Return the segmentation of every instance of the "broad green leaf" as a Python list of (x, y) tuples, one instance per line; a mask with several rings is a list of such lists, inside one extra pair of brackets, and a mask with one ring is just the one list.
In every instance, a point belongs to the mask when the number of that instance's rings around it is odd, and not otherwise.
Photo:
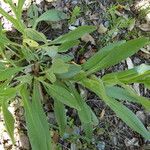
[(48, 46), (50, 47), (47, 46), (42, 48), (42, 53), (44, 50), (44, 55), (47, 55), (52, 58), (52, 59), (56, 57), (58, 52), (58, 46)]
[(108, 45), (101, 49), (97, 52), (88, 60), (82, 65), (84, 70), (88, 70), (100, 63), (101, 60), (108, 55), (108, 53), (112, 51), (114, 48), (119, 46), (123, 44), (124, 43), (126, 42), (124, 41), (120, 41), (118, 42), (112, 43)]
[(41, 42), (47, 43), (47, 40), (44, 34), (37, 31), (31, 28), (27, 28), (26, 30), (25, 28), (25, 32), (27, 37), (28, 38), (38, 42), (40, 41)]
[(150, 111), (150, 100), (144, 97), (140, 96), (139, 97), (136, 93), (132, 92), (131, 91), (131, 90), (126, 88), (126, 89), (115, 86), (106, 86), (106, 92), (108, 96), (116, 99), (123, 100), (131, 102), (135, 102), (140, 104), (144, 107), (149, 111)]
[(69, 50), (71, 48), (75, 46), (79, 45), (80, 41), (78, 40), (74, 40), (76, 41), (71, 41), (63, 43), (58, 47), (58, 52), (65, 52)]
[(69, 67), (67, 72), (65, 73), (60, 74), (59, 77), (62, 78), (71, 78), (78, 74), (78, 72), (79, 74), (81, 70), (81, 66), (76, 64), (69, 64)]
[(108, 97), (106, 93), (105, 88), (102, 81), (100, 79), (96, 79), (96, 77), (93, 79), (86, 79), (82, 81), (80, 81), (80, 85), (81, 84), (95, 93), (101, 98), (102, 98), (109, 107), (115, 112), (117, 116), (123, 120), (127, 125), (135, 131), (142, 135), (144, 138), (149, 139), (150, 139), (150, 132), (147, 131), (147, 130), (142, 123), (137, 117), (134, 113), (125, 106), (119, 102), (112, 98)]
[(37, 81), (34, 81), (34, 83), (32, 101), (30, 99), (30, 95), (26, 85), (23, 85), (20, 91), (21, 96), (22, 98), (25, 111), (25, 116), (28, 132), (29, 137), (31, 144), (33, 150), (43, 150), (41, 149), (48, 150), (52, 150), (51, 145), (51, 139), (50, 135), (49, 126), (47, 121), (46, 116), (44, 112), (42, 107), (41, 100), (43, 99), (42, 96), (40, 85)]
[(23, 69), (16, 67), (18, 68), (7, 68), (3, 70), (0, 70), (0, 81), (3, 81), (13, 77), (14, 76), (16, 76), (14, 75)]
[(64, 62), (63, 60), (58, 58), (59, 59), (54, 59), (51, 69), (54, 73), (58, 74), (65, 73), (68, 71), (69, 65), (65, 63)]
[[(28, 48), (25, 44), (25, 46), (21, 48), (21, 52), (23, 56), (21, 56), (29, 62), (32, 61), (36, 59), (36, 57), (35, 53), (32, 52), (31, 48)], [(30, 40), (27, 41), (30, 42)], [(37, 44), (37, 43), (36, 42), (36, 44)]]
[(54, 103), (54, 111), (57, 122), (58, 123), (61, 136), (63, 136), (66, 130), (67, 121), (66, 112), (64, 104), (59, 101), (55, 100)]
[(29, 25), (31, 25), (33, 27), (35, 23), (38, 18), (39, 14), (39, 9), (37, 5), (35, 4), (31, 4), (28, 10), (27, 11), (28, 21)]
[[(126, 58), (131, 56), (137, 52), (138, 52), (139, 49), (146, 45), (147, 45), (149, 40), (146, 38), (142, 37), (140, 38), (131, 40), (114, 47), (106, 53), (106, 51), (104, 52), (102, 57), (99, 58), (101, 59), (98, 59), (97, 63), (94, 63), (93, 64), (93, 60), (95, 62), (95, 60), (96, 59), (92, 58), (92, 63), (91, 68), (88, 67), (87, 68), (89, 68), (88, 73), (89, 74), (93, 73), (102, 69), (108, 68), (109, 67), (118, 63), (122, 60), (126, 59)], [(84, 69), (86, 70), (86, 66), (85, 68), (83, 64)], [(96, 55), (95, 53), (95, 57), (97, 57)]]
[(59, 37), (53, 41), (51, 42), (57, 44), (61, 43), (65, 43), (71, 41), (69, 42), (77, 40), (83, 36), (88, 33), (90, 33), (96, 30), (96, 27), (94, 26), (81, 26), (76, 29), (72, 31), (71, 31), (68, 33)]
[(74, 55), (72, 54), (63, 54), (59, 55), (58, 53), (58, 57), (64, 61), (64, 62), (68, 62), (74, 59)]
[(52, 9), (50, 10), (49, 10), (42, 14), (36, 21), (34, 25), (34, 29), (36, 27), (39, 22), (44, 21), (55, 22), (60, 21), (67, 18), (67, 15), (61, 11), (53, 9)]
[(52, 70), (48, 70), (46, 73), (46, 78), (53, 83), (56, 81), (56, 77)]
[(5, 99), (3, 99), (2, 107), (2, 111), (3, 113), (5, 126), (8, 133), (13, 143), (14, 144), (15, 144), (14, 133), (14, 125), (15, 121), (12, 115), (8, 109), (7, 106)]
[(45, 83), (43, 83), (46, 89), (48, 94), (55, 100), (55, 99), (63, 103), (64, 104), (68, 105), (69, 106), (78, 110), (79, 110), (81, 109), (79, 104), (77, 100), (76, 99), (73, 94), (64, 87), (60, 85), (54, 84), (48, 84), (44, 82)]

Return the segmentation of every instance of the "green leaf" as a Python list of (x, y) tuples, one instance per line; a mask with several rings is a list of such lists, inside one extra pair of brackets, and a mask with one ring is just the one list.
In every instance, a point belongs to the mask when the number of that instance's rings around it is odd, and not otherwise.
[(122, 104), (117, 101), (110, 98), (111, 99), (107, 99), (109, 100), (107, 103), (108, 106), (115, 112), (117, 116), (123, 120), (129, 127), (140, 134), (146, 139), (150, 139), (150, 132), (148, 131), (147, 130), (137, 116), (130, 110)]
[(15, 28), (22, 33), (24, 33), (24, 29), (23, 28), (20, 24), (21, 23), (16, 20), (18, 19), (16, 19), (11, 16), (0, 7), (0, 14), (1, 14), (14, 25)]
[(93, 125), (97, 125), (98, 123), (97, 117), (96, 117), (94, 113), (91, 109), (86, 103), (83, 98), (82, 98), (78, 92), (75, 88), (73, 84), (67, 82), (70, 90), (74, 95), (80, 106), (81, 110), (78, 110), (78, 114), (82, 124), (84, 130), (87, 138), (92, 139), (93, 129)]
[(55, 22), (60, 21), (67, 18), (67, 15), (61, 11), (53, 9), (49, 10), (42, 14), (36, 21), (34, 25), (34, 29), (36, 27), (38, 23), (42, 21), (46, 21)]
[(71, 78), (78, 74), (78, 72), (79, 74), (81, 70), (81, 66), (76, 64), (69, 64), (69, 67), (67, 72), (65, 73), (60, 74), (59, 77), (62, 78)]
[(75, 46), (79, 45), (80, 41), (78, 40), (74, 40), (76, 41), (72, 41), (66, 42), (62, 44), (58, 47), (58, 52), (66, 52), (71, 48)]
[(25, 45), (26, 44), (30, 47), (32, 48), (36, 48), (40, 45), (35, 41), (31, 39), (27, 38), (25, 39), (23, 39), (23, 44)]
[(106, 92), (108, 96), (116, 99), (123, 100), (125, 101), (126, 100), (130, 102), (135, 102), (140, 104), (144, 107), (149, 111), (150, 111), (150, 100), (144, 97), (140, 96), (139, 96), (135, 93), (129, 88), (128, 90), (126, 87), (126, 89), (115, 86), (106, 86)]
[(26, 30), (25, 28), (25, 32), (27, 37), (28, 38), (38, 42), (40, 41), (41, 42), (47, 43), (47, 40), (44, 34), (37, 31), (31, 28), (27, 28)]
[(3, 88), (0, 87), (0, 97), (2, 97), (8, 100), (16, 96), (17, 90), (17, 88), (13, 87), (15, 88), (11, 88), (5, 87), (6, 88), (1, 87)]
[(57, 44), (65, 43), (71, 41), (69, 42), (74, 41), (75, 41), (83, 36), (88, 33), (90, 33), (96, 30), (96, 27), (94, 26), (81, 26), (76, 29), (72, 31), (71, 31), (68, 33), (59, 37), (53, 41), (52, 42), (52, 43)]
[(69, 106), (78, 110), (79, 110), (81, 109), (79, 104), (77, 100), (76, 99), (73, 94), (64, 87), (60, 85), (54, 84), (48, 84), (44, 82), (45, 83), (43, 83), (45, 87), (48, 94), (55, 100), (55, 99), (63, 103), (64, 104), (68, 105)]
[(14, 75), (23, 69), (18, 67), (16, 68), (9, 68), (2, 70), (0, 70), (0, 81), (3, 81), (13, 77), (14, 76), (16, 76)]
[(54, 59), (51, 69), (54, 73), (58, 74), (65, 73), (68, 71), (69, 65), (65, 63), (64, 62), (62, 59), (56, 58), (58, 59)]
[(2, 105), (2, 111), (3, 113), (5, 126), (8, 133), (11, 139), (13, 144), (15, 144), (14, 133), (14, 125), (15, 121), (12, 115), (8, 109), (7, 106), (5, 99), (4, 98)]
[(75, 6), (71, 15), (70, 22), (69, 20), (70, 24), (71, 24), (75, 22), (77, 17), (79, 16), (81, 12), (81, 8), (79, 6)]
[(56, 77), (52, 70), (48, 70), (46, 73), (46, 78), (53, 83), (56, 81)]
[(18, 5), (17, 12), (19, 17), (21, 18), (23, 9), (23, 7), (25, 0), (18, 0)]
[(144, 83), (150, 76), (150, 66), (145, 64), (141, 64), (140, 66), (135, 67), (132, 69), (127, 70), (114, 73), (106, 74), (108, 75), (103, 76), (102, 80), (106, 83), (108, 84), (120, 81), (124, 83), (136, 83), (134, 82), (140, 83)]
[[(88, 71), (88, 74), (90, 74), (105, 68), (107, 68), (118, 63), (122, 60), (126, 59), (127, 57), (131, 56), (137, 52), (138, 52), (139, 49), (146, 45), (147, 45), (149, 40), (146, 38), (142, 37), (140, 38), (131, 40), (116, 46), (115, 46), (110, 50), (103, 52), (102, 56), (97, 60), (96, 59), (92, 58), (92, 63), (91, 67)], [(88, 68), (86, 63), (85, 63), (86, 65), (83, 65), (83, 68), (86, 70)], [(95, 60), (96, 60), (97, 63), (95, 63)], [(95, 53), (95, 57), (97, 57), (96, 55)], [(94, 64), (93, 62), (94, 60)]]
[(58, 52), (58, 46), (48, 46), (50, 47), (47, 46), (42, 48), (42, 53), (44, 50), (45, 54), (43, 55), (47, 55), (52, 58), (52, 59), (56, 57)]
[(51, 139), (50, 135), (49, 126), (47, 121), (46, 116), (44, 112), (42, 107), (41, 100), (43, 99), (41, 91), (40, 84), (36, 81), (34, 81), (34, 83), (32, 100), (31, 102), (29, 92), (26, 85), (23, 85), (20, 91), (21, 96), (23, 100), (23, 103), (25, 111), (25, 116), (28, 132), (28, 134), (31, 144), (33, 150), (42, 150), (40, 149), (48, 150), (52, 150), (51, 145)]
[(101, 60), (109, 54), (107, 53), (110, 53), (114, 48), (119, 46), (123, 44), (124, 43), (126, 42), (124, 41), (118, 41), (120, 42), (115, 42), (108, 45), (101, 49), (92, 56), (89, 60), (85, 62), (82, 66), (84, 70), (88, 70), (92, 68), (98, 64), (98, 62), (99, 64)]
[(21, 82), (21, 84), (28, 83), (30, 84), (32, 82), (33, 76), (29, 74), (25, 74), (27, 75), (23, 75), (15, 78), (17, 80)]
[(66, 112), (64, 104), (59, 101), (55, 100), (54, 103), (54, 111), (57, 122), (58, 123), (61, 136), (63, 136), (66, 130), (67, 122)]
[(94, 79), (86, 79), (82, 81), (80, 81), (80, 85), (81, 84), (89, 89), (95, 93), (101, 98), (105, 101), (105, 102), (117, 115), (120, 118), (132, 129), (142, 135), (144, 138), (149, 139), (150, 139), (150, 132), (147, 131), (147, 130), (142, 123), (137, 117), (134, 113), (125, 106), (114, 99), (107, 96), (103, 82), (95, 77)]

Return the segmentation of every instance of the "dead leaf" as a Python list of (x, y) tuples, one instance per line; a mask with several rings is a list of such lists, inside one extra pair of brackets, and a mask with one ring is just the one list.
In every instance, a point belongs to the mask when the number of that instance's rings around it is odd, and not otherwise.
[(53, 137), (52, 138), (54, 142), (54, 143), (58, 143), (59, 139), (59, 133), (56, 131), (53, 132)]
[(93, 37), (89, 34), (85, 34), (81, 39), (82, 41), (87, 42), (91, 42), (91, 44), (95, 45), (95, 41)]
[(143, 24), (139, 25), (139, 27), (142, 31), (146, 31), (146, 32), (150, 31), (150, 24), (146, 23), (148, 24)]
[(105, 110), (104, 108), (100, 114), (100, 119), (103, 119), (105, 114)]
[(100, 24), (98, 28), (98, 33), (102, 34), (106, 33), (108, 29), (102, 24)]

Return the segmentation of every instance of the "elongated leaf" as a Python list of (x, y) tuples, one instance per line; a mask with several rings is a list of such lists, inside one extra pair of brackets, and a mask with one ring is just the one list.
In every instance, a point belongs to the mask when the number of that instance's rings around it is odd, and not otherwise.
[(109, 99), (108, 103), (107, 104), (116, 114), (119, 118), (120, 118), (132, 129), (140, 134), (146, 139), (150, 139), (150, 132), (146, 130), (146, 129), (142, 123), (136, 115), (129, 109), (122, 104), (117, 101), (113, 100), (114, 99)]
[(47, 120), (45, 115), (41, 104), (42, 96), (40, 86), (38, 82), (36, 80), (34, 83), (33, 93), (32, 100), (31, 102), (30, 99), (29, 93), (25, 85), (24, 84), (22, 88), (20, 91), (21, 96), (23, 100), (23, 103), (25, 111), (25, 116), (27, 125), (28, 133), (31, 144), (33, 150), (42, 150), (40, 149), (48, 150), (52, 150), (51, 145), (51, 141), (49, 128)]
[(141, 64), (140, 66), (135, 67), (132, 69), (127, 70), (114, 73), (106, 74), (108, 75), (103, 76), (103, 78), (102, 78), (104, 82), (108, 83), (107, 84), (116, 82), (120, 81), (124, 83), (133, 83), (137, 82), (138, 83), (142, 83), (146, 81), (148, 77), (149, 79), (150, 75), (150, 66), (145, 64)]
[(87, 138), (92, 139), (93, 131), (93, 124), (95, 127), (98, 123), (98, 120), (96, 116), (89, 106), (88, 106), (84, 100), (77, 91), (74, 86), (70, 83), (68, 83), (68, 85), (70, 89), (70, 91), (72, 91), (79, 104), (80, 104), (81, 110), (78, 110), (78, 114), (82, 124), (84, 130)]
[(7, 19), (11, 22), (12, 22), (12, 23), (16, 29), (22, 33), (24, 32), (24, 28), (23, 30), (22, 26), (20, 26), (19, 22), (14, 18), (11, 16), (0, 7), (0, 14), (1, 14)]
[(63, 86), (55, 84), (48, 84), (44, 83), (44, 87), (45, 86), (48, 93), (51, 97), (55, 100), (55, 99), (63, 103), (64, 104), (68, 105), (69, 106), (78, 110), (79, 110), (81, 109), (79, 104), (78, 103), (78, 102), (72, 93), (63, 87)]
[(54, 103), (54, 111), (57, 122), (58, 123), (61, 136), (63, 136), (66, 130), (67, 120), (65, 108), (64, 104), (59, 101), (55, 100)]
[(130, 102), (135, 102), (140, 104), (144, 107), (149, 111), (150, 111), (150, 100), (144, 97), (140, 96), (139, 96), (135, 93), (131, 92), (131, 90), (126, 88), (126, 89), (121, 88), (116, 86), (106, 86), (106, 92), (108, 96), (116, 99), (122, 100), (126, 100)]
[(14, 123), (15, 121), (12, 115), (8, 109), (6, 103), (5, 99), (4, 98), (2, 105), (2, 111), (3, 113), (5, 126), (8, 133), (14, 145), (15, 142), (14, 135)]
[(78, 40), (74, 40), (76, 41), (71, 41), (63, 43), (62, 45), (58, 47), (58, 52), (65, 52), (69, 50), (71, 48), (75, 46), (79, 45), (80, 41)]
[(34, 29), (38, 23), (42, 21), (47, 21), (54, 22), (62, 20), (67, 18), (67, 15), (61, 11), (53, 9), (49, 10), (42, 14), (36, 21), (34, 25)]
[(12, 88), (4, 87), (6, 88), (1, 87), (3, 88), (0, 87), (0, 97), (3, 97), (9, 100), (10, 99), (16, 96), (17, 88)]
[(82, 65), (84, 70), (88, 70), (92, 68), (98, 64), (99, 64), (102, 59), (107, 56), (109, 52), (111, 52), (114, 48), (119, 46), (123, 44), (124, 43), (126, 42), (124, 41), (120, 41), (118, 42), (112, 43), (105, 47), (101, 49), (96, 53), (87, 61)]
[[(96, 59), (92, 58), (92, 61), (90, 61), (90, 65), (92, 63), (91, 67), (88, 71), (88, 74), (90, 74), (105, 68), (109, 67), (118, 63), (122, 60), (126, 59), (127, 57), (131, 56), (136, 53), (139, 49), (148, 44), (148, 39), (146, 38), (141, 37), (141, 38), (136, 39), (128, 41), (128, 42), (120, 44), (122, 45), (114, 46), (110, 51), (109, 49), (106, 53), (106, 50), (102, 57), (99, 58), (101, 59), (96, 60), (97, 64), (95, 62), (94, 64), (95, 60)], [(97, 57), (96, 55), (95, 53), (95, 57)], [(86, 70), (86, 67), (85, 68)]]
[(94, 26), (81, 26), (76, 29), (64, 35), (59, 37), (53, 41), (51, 42), (57, 44), (61, 43), (65, 43), (71, 41), (69, 42), (74, 41), (80, 38), (85, 35), (85, 34), (90, 33), (96, 30), (96, 27)]
[(131, 128), (135, 131), (142, 135), (144, 138), (149, 139), (150, 139), (150, 132), (148, 132), (142, 123), (137, 117), (134, 113), (125, 106), (114, 99), (108, 97), (105, 91), (105, 88), (102, 81), (97, 79), (96, 80), (96, 76), (95, 79), (86, 79), (82, 81), (80, 81), (81, 84), (89, 89), (95, 93), (101, 98), (105, 101), (105, 102), (117, 115), (120, 118)]
[(18, 8), (17, 9), (18, 15), (21, 19), (23, 9), (23, 5), (25, 1), (26, 0), (18, 0)]
[(16, 67), (18, 68), (9, 68), (2, 70), (0, 70), (0, 81), (3, 81), (7, 79), (12, 78), (12, 76), (13, 76), (17, 73), (23, 69)]
[(26, 36), (30, 39), (35, 40), (33, 41), (38, 41), (42, 42), (47, 43), (47, 40), (44, 34), (37, 31), (33, 29), (29, 28), (25, 29)]

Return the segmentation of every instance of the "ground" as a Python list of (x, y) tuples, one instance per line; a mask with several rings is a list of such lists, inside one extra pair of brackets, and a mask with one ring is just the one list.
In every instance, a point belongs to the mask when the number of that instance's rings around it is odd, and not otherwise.
[[(80, 25), (93, 25), (97, 26), (97, 31), (91, 35), (87, 35), (81, 39), (84, 42), (80, 46), (71, 50), (70, 53), (74, 55), (76, 62), (81, 63), (90, 57), (101, 48), (111, 42), (122, 40), (127, 40), (142, 36), (150, 36), (150, 15), (149, 11), (150, 5), (150, 0), (140, 0), (136, 1), (130, 0), (101, 0), (58, 0), (54, 1), (52, 0), (46, 1), (40, 0), (36, 0), (32, 3), (36, 5), (39, 12), (41, 13), (52, 8), (62, 10), (70, 16), (68, 20), (60, 22), (55, 25), (43, 22), (38, 26), (38, 30), (44, 33), (49, 39), (53, 39), (58, 36), (67, 32)], [(95, 127), (94, 131), (93, 142), (88, 142), (84, 139), (81, 126), (76, 111), (69, 109), (67, 113), (70, 120), (68, 130), (71, 134), (67, 134), (62, 138), (60, 138), (54, 126), (52, 133), (54, 143), (58, 144), (65, 150), (77, 150), (75, 149), (84, 150), (135, 150), (150, 150), (150, 141), (144, 139), (138, 134), (134, 132), (129, 128), (97, 97), (92, 93), (81, 87), (78, 87), (87, 99), (87, 103), (95, 112), (99, 119), (99, 125)], [(13, 146), (7, 134), (3, 124), (3, 118), (0, 114), (0, 150), (31, 150), (27, 135), (25, 121), (23, 116), (24, 112), (19, 100), (17, 100), (11, 105), (10, 110), (15, 115), (15, 131), (16, 145)], [(150, 64), (150, 46), (147, 46), (139, 51), (137, 54), (106, 70), (97, 73), (97, 76), (101, 76), (109, 72), (123, 70), (143, 63)], [(131, 103), (126, 102), (125, 105), (135, 112), (148, 129), (150, 129), (150, 112), (145, 112), (141, 106)], [(45, 101), (44, 108), (50, 124), (55, 124), (55, 118), (49, 101)], [(150, 92), (141, 85), (134, 83), (133, 87), (137, 93), (150, 98)], [(23, 17), (28, 27), (30, 27), (31, 23), (29, 10), (30, 2), (29, 0), (24, 9)], [(12, 33), (16, 32), (8, 21), (1, 16), (1, 20), (5, 29), (10, 30), (8, 36), (12, 38)], [(11, 13), (11, 10), (2, 2), (0, 2), (0, 6), (4, 8), (7, 11)], [(19, 39), (17, 33), (14, 39)], [(76, 126), (71, 126), (73, 121)]]

